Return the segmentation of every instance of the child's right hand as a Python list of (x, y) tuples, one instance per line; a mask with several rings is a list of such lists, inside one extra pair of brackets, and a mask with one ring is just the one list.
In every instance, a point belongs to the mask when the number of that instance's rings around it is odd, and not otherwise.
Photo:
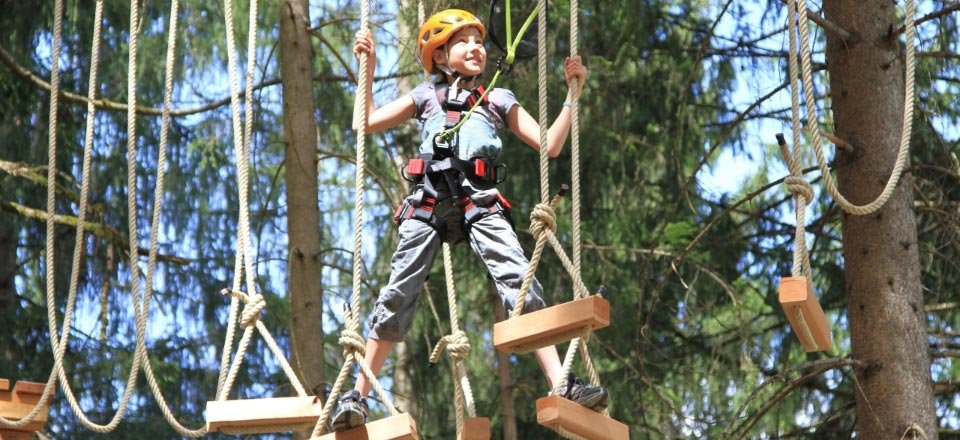
[(368, 68), (368, 73), (372, 75), (376, 62), (376, 55), (373, 37), (371, 32), (367, 29), (364, 29), (357, 32), (355, 36), (355, 42), (353, 50), (355, 56), (359, 63), (361, 54), (365, 52), (368, 56), (367, 66)]

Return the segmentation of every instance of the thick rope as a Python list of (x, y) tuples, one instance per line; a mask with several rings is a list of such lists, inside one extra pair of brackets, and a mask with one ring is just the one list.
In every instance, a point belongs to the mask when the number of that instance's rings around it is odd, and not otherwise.
[(437, 363), (441, 354), (445, 351), (453, 362), (456, 420), (456, 426), (458, 438), (463, 438), (465, 427), (465, 411), (468, 417), (476, 417), (476, 411), (472, 391), (463, 362), (469, 354), (471, 347), (467, 336), (460, 326), (452, 258), (451, 244), (445, 242), (442, 246), (449, 313), (451, 322), (451, 334), (442, 337), (434, 349), (429, 360), (433, 364)]
[[(857, 205), (846, 199), (839, 191), (829, 169), (829, 165), (823, 153), (813, 86), (808, 23), (805, 12), (796, 14), (799, 28), (803, 89), (807, 108), (808, 128), (820, 171), (823, 176), (827, 191), (844, 211), (856, 215), (866, 215), (876, 211), (882, 207), (892, 194), (898, 183), (909, 157), (909, 147), (912, 129), (915, 94), (915, 40), (916, 32), (914, 18), (916, 14), (915, 0), (907, 0), (906, 5), (905, 25), (906, 33), (905, 62), (906, 66), (904, 107), (901, 136), (896, 162), (881, 194), (875, 200), (863, 205)], [(806, 0), (796, 0), (796, 8), (800, 11), (806, 11)]]
[[(26, 416), (15, 422), (0, 415), (0, 426), (8, 428), (21, 428), (32, 422), (44, 408), (53, 391), (62, 357), (69, 335), (70, 323), (76, 296), (69, 296), (64, 318), (63, 337), (59, 344), (56, 338), (58, 331), (55, 302), (55, 270), (54, 239), (56, 219), (56, 159), (59, 86), (59, 64), (63, 11), (63, 0), (55, 0), (54, 28), (51, 67), (51, 89), (49, 119), (47, 185), (47, 210), (45, 259), (47, 308), (49, 332), (51, 336), (51, 348), (54, 353), (55, 363), (39, 401)], [(78, 219), (78, 225), (84, 221), (81, 215)]]
[(538, 46), (538, 106), (539, 132), (540, 136), (539, 143), (539, 160), (541, 195), (541, 204), (546, 204), (550, 201), (549, 174), (548, 138), (548, 126), (549, 122), (547, 100), (547, 56), (546, 52), (547, 4), (546, 0), (538, 0), (538, 32), (537, 36)]
[[(363, 339), (359, 334), (360, 328), (359, 316), (362, 274), (362, 234), (365, 184), (365, 151), (366, 129), (368, 117), (365, 107), (359, 113), (359, 126), (357, 130), (354, 221), (354, 239), (352, 291), (350, 307), (345, 312), (346, 329), (342, 331), (340, 342), (343, 347), (345, 360), (314, 428), (312, 436), (317, 438), (326, 431), (329, 419), (341, 392), (352, 365), (356, 363), (362, 373), (369, 381), (386, 406), (391, 415), (399, 414), (392, 402), (380, 384), (377, 377), (368, 366), (363, 363), (363, 350), (360, 343)], [(367, 54), (360, 54), (357, 94), (358, 102), (365, 103), (367, 99), (368, 67), (369, 60)], [(361, 21), (360, 28), (369, 31), (370, 8), (368, 0), (361, 2)]]
[[(582, 247), (581, 238), (581, 231), (580, 154), (580, 97), (578, 94), (571, 104), (571, 180), (572, 202), (571, 206), (573, 251), (572, 258), (574, 269), (572, 273), (579, 275), (581, 271), (581, 251)], [(578, 56), (579, 37), (579, 0), (570, 0), (570, 57)], [(579, 88), (579, 80), (574, 78), (573, 86), (575, 90)]]
[(795, 205), (796, 224), (792, 276), (803, 276), (809, 274), (809, 257), (807, 252), (805, 232), (805, 208), (813, 199), (813, 194), (807, 182), (802, 178), (802, 156), (800, 148), (802, 140), (801, 111), (799, 93), (800, 89), (799, 64), (797, 50), (798, 28), (797, 15), (805, 15), (806, 10), (798, 10), (797, 2), (791, 2), (791, 9), (788, 26), (789, 46), (788, 64), (790, 77), (793, 149), (792, 155), (786, 145), (780, 144), (790, 175), (785, 182), (789, 191), (794, 195)]
[[(104, 425), (97, 424), (89, 420), (80, 406), (71, 388), (63, 366), (62, 357), (67, 345), (63, 345), (54, 354), (61, 359), (56, 367), (61, 387), (74, 413), (85, 427), (99, 433), (108, 433), (118, 426), (125, 413), (134, 390), (143, 357), (145, 326), (141, 312), (141, 293), (139, 285), (138, 246), (139, 240), (136, 233), (136, 112), (128, 111), (127, 130), (128, 205), (129, 217), (128, 221), (130, 250), (131, 289), (136, 321), (136, 348), (127, 382), (117, 411), (108, 423)], [(131, 104), (129, 108), (135, 108), (136, 94), (136, 62), (140, 17), (136, 2), (131, 2), (128, 71), (128, 96)], [(69, 331), (65, 317), (64, 338)], [(56, 340), (56, 334), (51, 334), (51, 339)], [(99, 45), (99, 36), (94, 44)]]
[[(245, 306), (239, 323), (245, 327), (234, 360), (230, 365), (230, 370), (224, 379), (222, 370), (226, 365), (221, 363), (221, 376), (222, 386), (218, 385), (218, 400), (225, 400), (229, 395), (254, 329), (260, 333), (300, 397), (307, 395), (295, 372), (290, 367), (285, 355), (278, 347), (267, 329), (258, 319), (261, 312), (265, 306), (263, 297), (256, 291), (255, 271), (250, 240), (248, 192), (249, 192), (249, 148), (252, 135), (252, 120), (254, 116), (252, 96), (252, 79), (256, 58), (257, 0), (251, 0), (249, 20), (245, 109), (245, 123), (241, 129), (239, 98), (239, 89), (233, 21), (232, 0), (225, 0), (224, 4), (231, 97), (233, 139), (237, 169), (239, 202), (240, 206), (236, 266), (233, 284), (235, 288), (228, 292), (235, 297), (231, 302), (230, 327), (235, 323), (235, 305), (238, 300), (244, 302)], [(241, 272), (245, 278), (247, 290), (246, 294), (239, 292)], [(232, 343), (232, 333), (228, 331), (228, 338), (224, 345)]]

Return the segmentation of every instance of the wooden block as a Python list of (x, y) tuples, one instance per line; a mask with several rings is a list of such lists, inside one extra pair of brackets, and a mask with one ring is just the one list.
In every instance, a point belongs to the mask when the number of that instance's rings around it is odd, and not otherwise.
[(408, 413), (401, 413), (399, 415), (368, 422), (363, 426), (345, 431), (335, 432), (326, 434), (320, 437), (313, 437), (312, 440), (418, 440), (419, 436), (416, 427), (415, 419)]
[(555, 431), (560, 427), (569, 432), (576, 434), (589, 440), (624, 440), (629, 439), (629, 431), (626, 425), (604, 415), (586, 408), (571, 401), (558, 396), (550, 396), (536, 400), (537, 422)]
[[(22, 419), (32, 411), (36, 407), (40, 400), (45, 384), (22, 381), (18, 381), (11, 392), (9, 389), (9, 381), (6, 381), (6, 390), (0, 392), (0, 416), (14, 421)], [(16, 431), (31, 432), (42, 430), (46, 423), (48, 418), (49, 407), (48, 406), (49, 402), (46, 402), (40, 412), (32, 422), (16, 430)], [(10, 432), (15, 430), (10, 429), (6, 429)]]
[(469, 418), (465, 420), (464, 432), (462, 436), (460, 436), (458, 440), (489, 440), (491, 436), (490, 422), (488, 418), (481, 418), (478, 417), (474, 418)]
[[(494, 345), (497, 350), (508, 353), (524, 353), (572, 339), (586, 329), (597, 329), (610, 326), (610, 306), (608, 301), (597, 294), (585, 298), (550, 307), (496, 323), (494, 327)], [(557, 339), (567, 336), (563, 341)]]
[(813, 290), (812, 285), (805, 277), (785, 277), (780, 280), (779, 300), (794, 331), (797, 335), (805, 351), (810, 352), (829, 350), (832, 346), (831, 332), (824, 313)]
[(4, 429), (0, 429), (0, 440), (33, 440), (34, 433), (32, 432), (6, 430)]
[(284, 397), (280, 398), (248, 399), (217, 401), (208, 401), (206, 407), (207, 428), (209, 432), (215, 432), (222, 429), (233, 429), (242, 430), (243, 428), (276, 426), (278, 428), (291, 425), (302, 424), (306, 425), (315, 424), (322, 411), (322, 405), (318, 402), (314, 402), (315, 397)]
[(14, 387), (14, 393), (19, 393), (22, 395), (32, 394), (33, 395), (42, 395), (46, 384), (44, 383), (32, 382), (22, 381), (17, 381)]
[(9, 390), (10, 386), (9, 384), (9, 380), (7, 379), (0, 378), (0, 391), (5, 391)]

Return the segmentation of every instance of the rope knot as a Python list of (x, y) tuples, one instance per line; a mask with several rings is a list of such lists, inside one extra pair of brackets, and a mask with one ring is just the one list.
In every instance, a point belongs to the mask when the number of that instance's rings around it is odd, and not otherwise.
[(539, 203), (534, 208), (531, 214), (531, 232), (533, 236), (539, 238), (548, 229), (552, 232), (556, 232), (557, 229), (555, 213), (553, 207), (546, 203)]
[(456, 362), (460, 362), (466, 359), (471, 349), (468, 337), (463, 331), (458, 329), (454, 333), (442, 337), (434, 349), (428, 361), (432, 364), (436, 364), (439, 360), (439, 356), (445, 349), (448, 355)]
[(808, 182), (801, 177), (791, 175), (786, 177), (784, 181), (787, 187), (788, 191), (794, 195), (804, 199), (805, 205), (810, 204), (814, 199), (812, 187)]
[(241, 291), (222, 289), (221, 294), (230, 296), (239, 300), (244, 303), (244, 308), (242, 313), (240, 322), (242, 326), (247, 327), (254, 326), (259, 318), (262, 311), (267, 305), (263, 296), (257, 293), (249, 294)]
[(339, 343), (344, 349), (344, 356), (346, 357), (351, 351), (357, 353), (361, 356), (365, 356), (365, 350), (366, 340), (357, 332), (350, 330), (343, 330), (339, 339)]

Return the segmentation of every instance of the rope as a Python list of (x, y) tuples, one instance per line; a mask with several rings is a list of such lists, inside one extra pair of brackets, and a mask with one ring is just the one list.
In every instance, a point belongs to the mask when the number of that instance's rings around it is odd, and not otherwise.
[[(791, 26), (798, 26), (799, 28), (803, 88), (809, 124), (809, 131), (820, 171), (823, 176), (827, 191), (844, 211), (857, 215), (867, 215), (880, 209), (890, 197), (897, 185), (909, 158), (909, 145), (912, 132), (913, 115), (915, 95), (915, 40), (916, 32), (914, 18), (916, 14), (915, 0), (907, 0), (905, 21), (906, 37), (905, 58), (906, 70), (904, 107), (900, 142), (896, 162), (881, 194), (875, 200), (863, 205), (858, 205), (849, 201), (840, 193), (830, 172), (829, 166), (822, 150), (821, 139), (813, 87), (808, 23), (806, 13), (806, 0), (796, 0), (795, 9), (802, 12), (796, 13), (797, 24), (791, 17)], [(798, 118), (799, 114), (795, 113), (793, 118)]]
[(548, 128), (547, 83), (546, 69), (547, 65), (546, 43), (547, 13), (547, 0), (538, 0), (538, 32), (537, 36), (538, 46), (538, 106), (539, 132), (540, 136), (539, 143), (539, 160), (541, 195), (541, 204), (547, 204), (549, 200), (549, 168), (548, 143), (547, 138)]
[[(252, 80), (256, 57), (257, 1), (252, 0), (250, 5), (245, 98), (245, 121), (241, 132), (238, 77), (235, 55), (235, 41), (233, 24), (232, 1), (224, 0), (231, 99), (233, 138), (237, 166), (238, 190), (240, 206), (238, 239), (233, 288), (226, 292), (232, 296), (229, 325), (223, 359), (229, 359), (229, 348), (232, 344), (232, 329), (236, 316), (238, 303), (243, 302), (245, 306), (239, 323), (245, 328), (228, 374), (224, 377), (226, 362), (222, 362), (218, 386), (217, 400), (224, 400), (228, 397), (251, 339), (254, 330), (258, 331), (300, 397), (307, 397), (306, 392), (282, 351), (272, 337), (268, 329), (258, 320), (266, 301), (256, 290), (255, 275), (250, 239), (248, 194), (249, 186), (249, 148), (252, 136), (253, 107), (252, 96)], [(247, 293), (239, 292), (241, 275), (245, 277)]]
[[(383, 401), (391, 415), (399, 415), (398, 411), (386, 394), (372, 370), (362, 362), (363, 357), (362, 338), (359, 334), (359, 314), (360, 306), (362, 259), (362, 234), (365, 181), (365, 150), (366, 128), (368, 117), (366, 111), (362, 110), (359, 115), (360, 119), (357, 131), (355, 189), (354, 220), (354, 239), (352, 291), (350, 307), (344, 311), (347, 328), (343, 331), (340, 340), (345, 360), (312, 433), (312, 437), (318, 437), (325, 432), (334, 406), (339, 397), (351, 367), (355, 362), (363, 375), (368, 378), (374, 389)], [(368, 67), (368, 54), (360, 54), (357, 99), (361, 104), (367, 101)], [(360, 28), (369, 31), (370, 8), (368, 0), (361, 2), (361, 21)]]
[[(72, 315), (75, 296), (69, 296), (64, 318), (63, 338), (58, 345), (56, 337), (58, 329), (55, 307), (55, 281), (54, 230), (56, 222), (55, 200), (57, 128), (59, 88), (59, 63), (63, 10), (63, 0), (55, 0), (54, 28), (51, 67), (51, 89), (49, 119), (47, 185), (47, 210), (45, 259), (46, 279), (46, 292), (49, 333), (51, 334), (51, 344), (55, 360), (54, 366), (39, 401), (26, 416), (15, 422), (0, 415), (0, 426), (7, 428), (21, 428), (32, 422), (44, 408), (53, 391), (57, 379), (56, 372), (60, 366), (63, 351), (60, 346), (65, 346), (69, 337), (70, 320)], [(78, 226), (84, 221), (81, 215), (78, 219)]]
[[(574, 270), (573, 272), (579, 276), (581, 272), (581, 251), (582, 247), (581, 238), (581, 220), (580, 215), (581, 211), (580, 174), (580, 112), (579, 93), (571, 104), (571, 167), (572, 181), (571, 185), (572, 195), (571, 205), (573, 252), (572, 258)], [(579, 0), (570, 0), (570, 57), (578, 56), (579, 38)], [(579, 90), (579, 79), (574, 78), (574, 89)]]

